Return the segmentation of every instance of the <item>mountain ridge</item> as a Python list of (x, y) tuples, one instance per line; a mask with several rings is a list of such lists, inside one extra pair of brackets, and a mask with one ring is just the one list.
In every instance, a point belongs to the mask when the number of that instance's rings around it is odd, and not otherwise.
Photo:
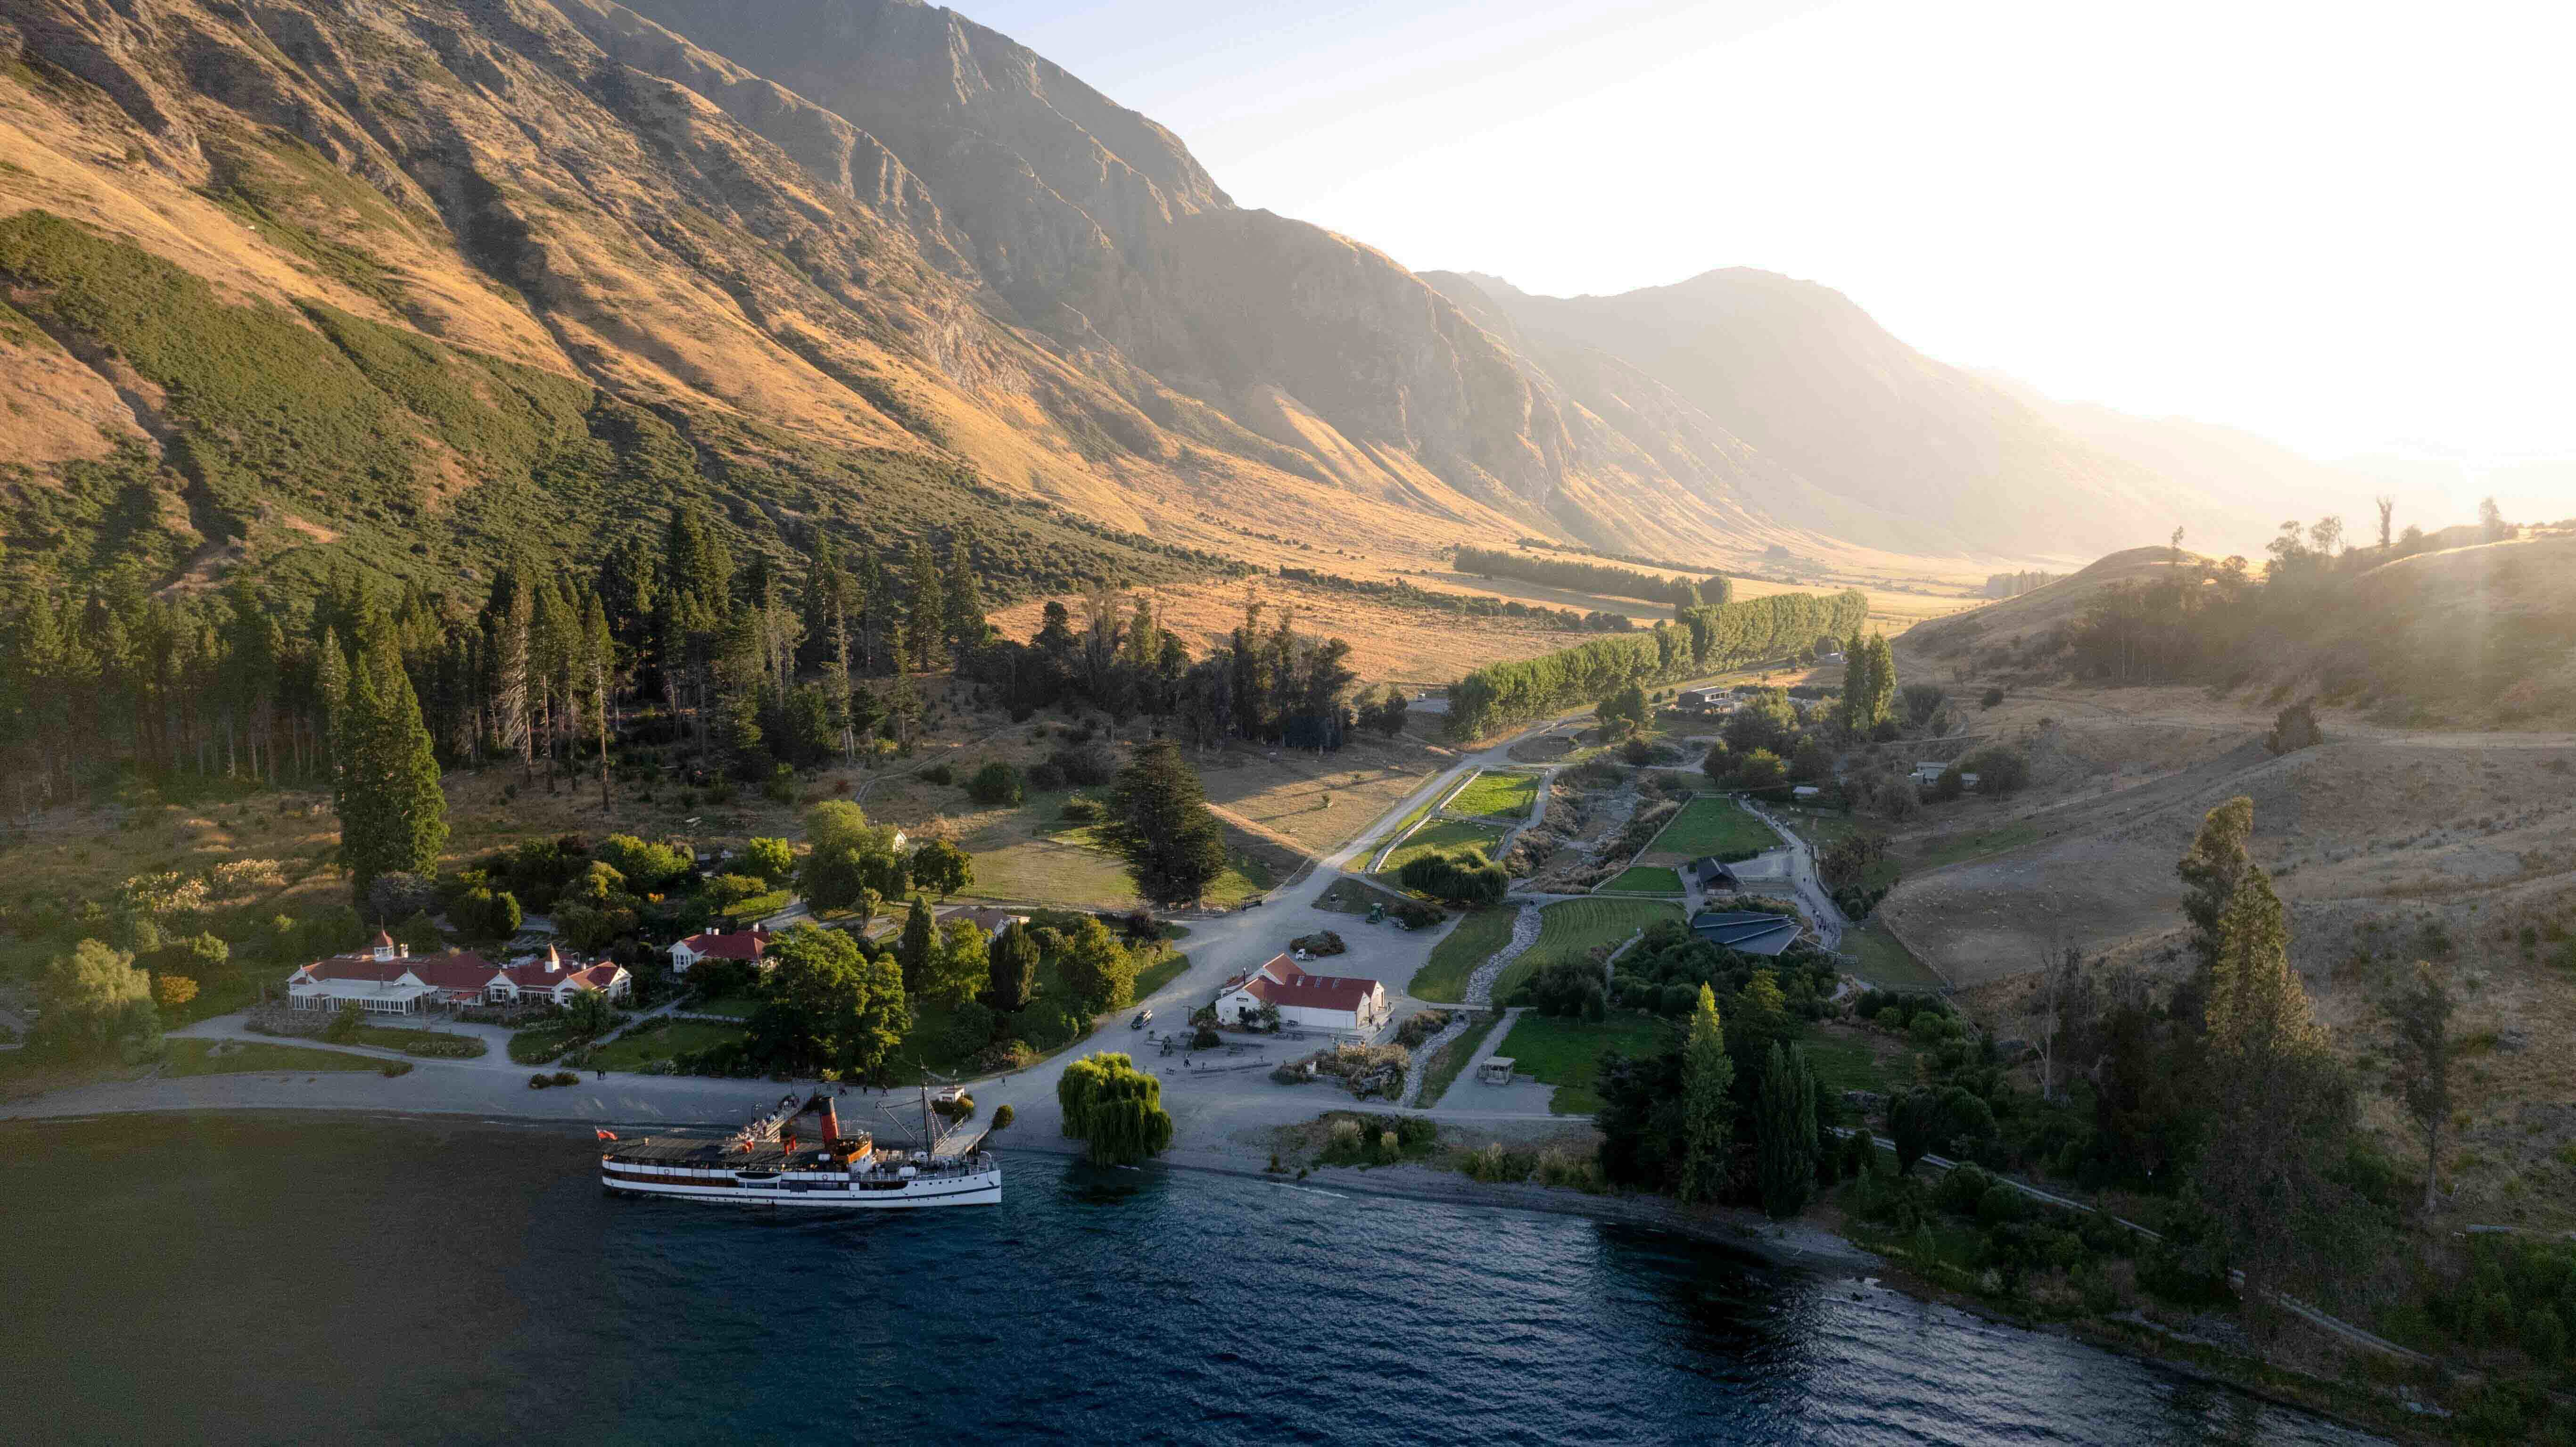
[[(580, 380), (627, 405), (720, 420), (728, 437), (769, 430), (830, 451), (912, 456), (1133, 533), (1240, 552), (1246, 521), (1399, 559), (1436, 557), (1454, 542), (1541, 533), (1592, 546), (1743, 566), (1767, 554), (2054, 555), (2166, 531), (2158, 490), (1898, 342), (1830, 288), (1728, 268), (1688, 282), (1702, 308), (1800, 287), (1734, 358), (1585, 344), (1558, 310), (1451, 275), (1410, 272), (1358, 240), (1234, 202), (1173, 134), (994, 30), (910, 0), (384, 0), (358, 7), (307, 0), (0, 0), (0, 217), (41, 210), (175, 264), (242, 305), (335, 309), (448, 346)], [(23, 421), (0, 460), (42, 476), (127, 446), (168, 448), (129, 382), (187, 395), (187, 379), (123, 377), (107, 344), (27, 295), (31, 328), (0, 327), (0, 395)], [(1815, 411), (1836, 427), (1879, 406), (1913, 420), (1846, 447), (1756, 415), (1800, 391), (1848, 393)], [(475, 486), (471, 469), (445, 458), (421, 496)], [(202, 524), (246, 542), (254, 520), (217, 512)], [(1968, 526), (1923, 514), (1971, 502)], [(1926, 475), (1923, 451), (1968, 455)]]

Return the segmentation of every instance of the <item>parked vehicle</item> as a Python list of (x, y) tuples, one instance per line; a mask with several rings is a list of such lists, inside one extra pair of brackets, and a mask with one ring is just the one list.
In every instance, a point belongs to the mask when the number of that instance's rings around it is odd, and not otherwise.
[(1131, 1021), (1131, 1029), (1143, 1029), (1153, 1018), (1154, 1012), (1150, 1009), (1139, 1010)]

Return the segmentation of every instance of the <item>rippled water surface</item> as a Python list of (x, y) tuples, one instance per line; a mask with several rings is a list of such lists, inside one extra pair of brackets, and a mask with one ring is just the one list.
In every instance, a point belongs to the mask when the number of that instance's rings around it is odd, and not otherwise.
[(1027, 1152), (1010, 1157), (1006, 1205), (996, 1210), (796, 1218), (601, 1195), (584, 1140), (558, 1129), (270, 1118), (132, 1120), (0, 1130), (0, 1436), (15, 1441), (511, 1442), (985, 1441), (1312, 1442), (2349, 1443), (2369, 1438), (2085, 1348), (1871, 1290), (1778, 1273), (1670, 1236), (1563, 1217), (1386, 1200), (1192, 1173), (1103, 1171)]

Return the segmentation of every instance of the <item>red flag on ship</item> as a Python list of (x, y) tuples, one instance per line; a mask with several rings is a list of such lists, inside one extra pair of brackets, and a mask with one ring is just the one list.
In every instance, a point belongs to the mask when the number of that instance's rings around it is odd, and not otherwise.
[(614, 1141), (619, 1138), (612, 1132), (604, 1129), (595, 1128), (596, 1137), (601, 1140)]

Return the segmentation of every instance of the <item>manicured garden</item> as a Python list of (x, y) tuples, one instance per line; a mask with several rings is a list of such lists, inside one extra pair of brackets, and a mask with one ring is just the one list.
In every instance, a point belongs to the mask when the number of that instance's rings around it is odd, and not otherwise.
[(1778, 846), (1780, 839), (1768, 825), (1727, 798), (1703, 797), (1690, 801), (1648, 848), (1651, 852), (1677, 854), (1692, 858), (1714, 855), (1723, 859), (1731, 855), (1743, 857)]
[(1678, 897), (1685, 893), (1678, 871), (1672, 868), (1657, 866), (1640, 866), (1631, 868), (1596, 887), (1595, 893), (1668, 895)]
[(1486, 771), (1472, 776), (1443, 806), (1449, 813), (1524, 821), (1532, 812), (1540, 782), (1540, 775)]
[(1591, 1022), (1571, 1017), (1549, 1017), (1530, 1010), (1520, 1016), (1499, 1047), (1488, 1053), (1514, 1059), (1516, 1071), (1556, 1087), (1548, 1108), (1555, 1114), (1588, 1115), (1600, 1110), (1602, 1101), (1594, 1090), (1601, 1053), (1614, 1049), (1630, 1055), (1648, 1055), (1667, 1048), (1674, 1026), (1654, 1015), (1636, 1011), (1612, 1011), (1604, 1021)]
[(1466, 985), (1476, 968), (1510, 941), (1516, 909), (1505, 905), (1467, 913), (1434, 947), (1428, 959), (1408, 983), (1407, 992), (1418, 999), (1439, 1003), (1463, 1003)]
[(1541, 935), (1531, 948), (1508, 965), (1494, 985), (1493, 998), (1506, 1001), (1522, 981), (1555, 960), (1580, 958), (1596, 944), (1615, 947), (1646, 926), (1662, 919), (1680, 920), (1682, 912), (1678, 905), (1642, 900), (1590, 899), (1556, 903), (1543, 910)]

